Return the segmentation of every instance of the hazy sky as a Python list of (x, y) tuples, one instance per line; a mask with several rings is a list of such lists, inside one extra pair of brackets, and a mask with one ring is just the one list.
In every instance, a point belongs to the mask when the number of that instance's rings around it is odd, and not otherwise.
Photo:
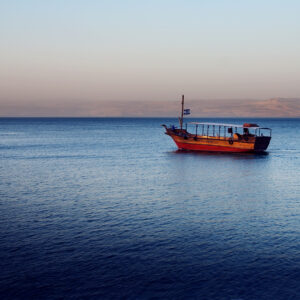
[(14, 105), (31, 103), (54, 105), (58, 102), (62, 105), (74, 102), (114, 100), (120, 101), (175, 100), (184, 92), (191, 99), (249, 98), (266, 99), (272, 97), (300, 97), (300, 1), (210, 0), (203, 1), (199, 0), (120, 1), (62, 0), (18, 0), (0, 0), (0, 106), (9, 104)]

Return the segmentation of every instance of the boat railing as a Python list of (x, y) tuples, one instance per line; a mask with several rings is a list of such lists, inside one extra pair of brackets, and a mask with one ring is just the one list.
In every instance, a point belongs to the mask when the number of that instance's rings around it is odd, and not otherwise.
[(185, 124), (185, 131), (187, 132), (188, 128), (188, 124), (195, 125), (195, 133), (190, 133), (191, 136), (194, 136), (195, 139), (212, 139), (225, 140), (223, 139), (237, 141), (242, 140), (242, 139), (247, 142), (249, 138), (254, 137), (267, 136), (271, 137), (272, 131), (270, 128), (260, 127), (257, 125), (253, 126), (249, 124), (250, 126), (231, 124), (206, 123), (205, 123), (191, 122)]

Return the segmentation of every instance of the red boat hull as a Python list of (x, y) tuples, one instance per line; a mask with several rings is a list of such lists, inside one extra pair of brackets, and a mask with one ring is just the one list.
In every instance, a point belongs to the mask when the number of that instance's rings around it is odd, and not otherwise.
[(247, 149), (242, 149), (238, 148), (221, 146), (209, 145), (197, 144), (185, 143), (177, 142), (175, 141), (179, 149), (189, 150), (198, 151), (204, 151), (223, 152), (253, 152), (253, 150)]
[(174, 141), (179, 149), (195, 151), (225, 152), (248, 153), (258, 152), (262, 152), (266, 150), (272, 137), (268, 136), (242, 135), (235, 134), (231, 137), (194, 135), (189, 133), (183, 129), (176, 129), (168, 128), (164, 125), (166, 129), (165, 133), (171, 137)]

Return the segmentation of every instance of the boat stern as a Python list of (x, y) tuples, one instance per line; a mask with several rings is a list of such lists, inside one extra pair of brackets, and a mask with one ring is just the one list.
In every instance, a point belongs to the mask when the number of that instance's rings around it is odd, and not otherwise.
[(255, 152), (261, 152), (265, 151), (268, 147), (271, 139), (271, 136), (257, 136), (255, 140), (254, 149)]

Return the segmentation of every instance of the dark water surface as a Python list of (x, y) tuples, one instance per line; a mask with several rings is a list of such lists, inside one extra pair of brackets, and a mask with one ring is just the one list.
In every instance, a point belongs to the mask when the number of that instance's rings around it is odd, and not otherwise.
[[(256, 120), (259, 124), (273, 129), (273, 136), (267, 155), (239, 154), (218, 154), (178, 152), (172, 140), (163, 133), (162, 123), (169, 124), (177, 120), (145, 119), (2, 119), (0, 121), (0, 255), (0, 298), (41, 299), (72, 298), (119, 299), (167, 298), (181, 299), (300, 299), (300, 119), (268, 119)], [(213, 119), (218, 122), (241, 123), (245, 120), (229, 119)]]

